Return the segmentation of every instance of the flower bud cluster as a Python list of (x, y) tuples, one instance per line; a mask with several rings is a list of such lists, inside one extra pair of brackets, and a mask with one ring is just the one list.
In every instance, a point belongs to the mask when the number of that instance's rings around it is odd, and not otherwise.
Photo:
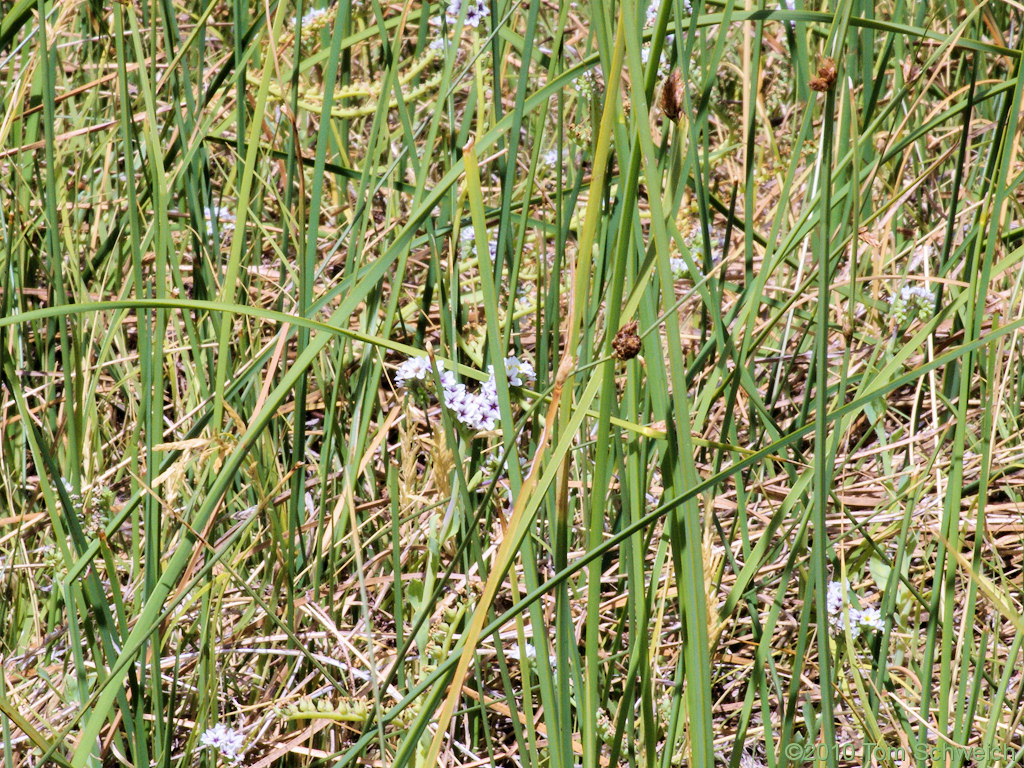
[(912, 286), (904, 285), (898, 295), (894, 295), (890, 301), (890, 311), (893, 319), (897, 326), (903, 326), (919, 312), (927, 312), (934, 309), (934, 297), (931, 291), (921, 286)]
[(357, 699), (342, 699), (336, 702), (323, 697), (315, 700), (308, 697), (303, 697), (292, 703), (286, 705), (279, 710), (282, 717), (293, 720), (302, 719), (314, 719), (321, 718), (344, 722), (363, 722), (369, 717), (369, 708), (364, 701)]
[(328, 9), (314, 7), (309, 9), (305, 15), (300, 19), (296, 17), (293, 21), (293, 26), (297, 28), (301, 26), (303, 36), (312, 35), (327, 27), (332, 21), (332, 15)]
[(207, 232), (211, 237), (214, 235), (215, 221), (217, 222), (217, 228), (223, 233), (232, 232), (235, 228), (236, 217), (229, 207), (221, 206), (212, 206), (204, 208), (204, 216)]

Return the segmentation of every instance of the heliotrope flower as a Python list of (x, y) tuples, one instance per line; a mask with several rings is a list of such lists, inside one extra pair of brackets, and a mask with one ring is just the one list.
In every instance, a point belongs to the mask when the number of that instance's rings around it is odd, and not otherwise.
[[(466, 227), (460, 231), (460, 242), (463, 252), (470, 255), (477, 255), (477, 250), (476, 239), (474, 230), (470, 227)], [(493, 239), (488, 242), (488, 251), (492, 260), (496, 259), (497, 251), (497, 241)]]
[[(466, 385), (459, 381), (455, 373), (444, 369), (442, 361), (437, 362), (442, 388), (441, 396), (445, 407), (450, 410), (460, 423), (473, 430), (493, 430), (500, 420), (500, 412), (493, 366), (488, 367), (489, 377), (478, 392), (470, 392)], [(430, 361), (425, 357), (412, 357), (403, 362), (396, 371), (395, 380), (399, 386), (407, 386), (408, 381), (429, 381), (431, 374)], [(504, 362), (510, 386), (518, 387), (535, 380), (536, 376), (532, 363), (510, 355)]]
[[(666, 51), (671, 47), (671, 36), (666, 36), (665, 45), (661, 51), (658, 66), (658, 74), (659, 78), (663, 78), (669, 74), (669, 63)], [(649, 62), (651, 54), (651, 45), (648, 43), (641, 48), (641, 57), (642, 63), (646, 64)]]
[(862, 628), (866, 628), (877, 631), (881, 631), (885, 628), (879, 610), (869, 607), (858, 611), (858, 620), (859, 624)]
[(826, 603), (829, 614), (834, 616), (839, 614), (842, 610), (843, 598), (843, 591), (849, 589), (849, 582), (836, 582), (834, 581), (829, 583), (827, 590)]
[[(313, 7), (301, 18), (301, 26), (305, 28), (311, 27), (317, 25), (325, 25), (328, 20), (324, 18), (329, 14), (327, 8), (317, 8)], [(296, 26), (299, 24), (296, 21)]]
[(244, 734), (240, 731), (229, 728), (221, 722), (203, 732), (200, 742), (204, 748), (210, 748), (218, 751), (223, 758), (232, 763), (238, 763), (244, 755)]
[(229, 208), (221, 206), (213, 206), (204, 208), (204, 218), (207, 224), (207, 230), (212, 236), (214, 229), (213, 221), (217, 221), (219, 228), (222, 232), (228, 232), (234, 229), (236, 220), (234, 214)]
[(850, 592), (849, 581), (845, 582), (830, 582), (827, 589), (826, 602), (830, 625), (834, 634), (840, 636), (848, 627), (852, 638), (856, 639), (863, 630), (879, 631), (883, 629), (884, 625), (878, 610), (873, 608), (860, 609), (850, 606), (845, 613), (843, 609), (843, 592)]
[(551, 149), (551, 150), (541, 153), (539, 159), (542, 164), (548, 167), (554, 167), (559, 166), (565, 157), (564, 149), (561, 154), (557, 149)]
[(685, 276), (690, 271), (684, 259), (680, 257), (670, 257), (670, 268), (674, 277), (677, 278)]
[[(661, 7), (661, 0), (652, 0), (646, 10), (645, 19), (645, 28), (650, 27), (654, 25)], [(692, 7), (691, 0), (683, 0), (680, 7), (688, 14), (692, 14)]]
[(521, 361), (515, 356), (509, 356), (505, 360), (506, 375), (511, 386), (524, 386), (526, 380), (532, 382), (536, 380), (536, 374), (532, 364), (528, 361)]
[(902, 325), (911, 319), (919, 312), (926, 312), (934, 309), (935, 298), (931, 291), (921, 286), (904, 285), (898, 294), (893, 296), (890, 300), (890, 310), (896, 325)]
[[(465, 26), (477, 28), (483, 19), (490, 15), (490, 9), (485, 0), (471, 0), (469, 5), (466, 10), (465, 21)], [(448, 23), (454, 25), (458, 20), (461, 10), (462, 4), (462, 0), (451, 0), (446, 11), (446, 19)]]
[[(428, 380), (431, 375), (431, 366), (428, 357), (410, 357), (399, 366), (395, 374), (394, 379), (397, 386), (402, 387), (406, 386), (407, 380)], [(438, 361), (439, 369), (443, 369), (443, 365)]]
[(593, 71), (588, 69), (583, 72), (573, 80), (571, 84), (579, 95), (588, 98), (593, 98), (601, 89), (597, 76)]
[(660, 0), (652, 0), (646, 11), (645, 20), (645, 27), (653, 26), (656, 20), (660, 7)]

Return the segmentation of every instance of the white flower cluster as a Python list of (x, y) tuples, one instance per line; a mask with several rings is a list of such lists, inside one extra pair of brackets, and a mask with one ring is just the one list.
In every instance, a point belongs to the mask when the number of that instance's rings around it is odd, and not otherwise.
[(699, 264), (695, 264), (696, 270), (695, 274), (691, 272), (683, 258), (679, 257), (670, 257), (670, 268), (674, 279), (688, 278), (695, 281), (703, 279), (704, 275)]
[[(661, 52), (658, 67), (658, 78), (665, 78), (669, 73), (669, 61), (666, 53), (670, 51), (673, 44), (673, 35), (668, 35), (665, 39), (664, 45)], [(651, 53), (651, 43), (646, 43), (641, 49), (641, 60), (645, 65), (649, 62)]]
[(204, 748), (210, 748), (218, 751), (223, 758), (230, 762), (235, 763), (239, 762), (244, 754), (243, 746), (245, 738), (242, 732), (226, 727), (222, 722), (204, 731), (199, 741)]
[(653, 26), (656, 20), (661, 5), (660, 0), (652, 0), (646, 11), (645, 22), (645, 27)]
[[(645, 21), (645, 27), (650, 27), (654, 25), (661, 7), (661, 0), (652, 0), (646, 10)], [(691, 0), (684, 0), (679, 6), (688, 14), (692, 14), (692, 5)]]
[[(428, 381), (431, 375), (431, 367), (429, 358), (416, 356), (409, 358), (400, 365), (395, 373), (394, 380), (397, 386), (402, 387), (407, 386), (407, 382), (411, 380)], [(443, 370), (443, 363), (438, 363), (439, 370)]]
[[(524, 386), (527, 381), (533, 382), (537, 378), (532, 364), (528, 361), (521, 361), (517, 356), (509, 356), (505, 360), (506, 375), (511, 386), (519, 387)], [(493, 379), (493, 367), (489, 367), (490, 373)]]
[[(470, 392), (464, 383), (458, 381), (454, 373), (444, 369), (443, 362), (438, 361), (437, 366), (442, 385), (444, 404), (462, 424), (473, 430), (493, 430), (500, 419), (496, 382), (493, 366), (488, 366), (489, 378), (476, 393)], [(428, 381), (431, 375), (430, 360), (424, 357), (412, 357), (402, 363), (394, 375), (397, 386), (406, 386), (409, 381)], [(506, 373), (510, 386), (521, 387), (537, 378), (532, 364), (510, 355), (504, 361)]]
[(312, 7), (302, 18), (296, 17), (292, 23), (294, 28), (301, 34), (300, 41), (303, 45), (311, 45), (319, 39), (320, 32), (329, 26), (333, 20), (334, 16), (331, 11), (326, 8)]
[(235, 216), (229, 208), (221, 206), (204, 207), (204, 218), (206, 222), (208, 234), (212, 235), (214, 230), (212, 222), (217, 221), (221, 232), (229, 232), (234, 230), (236, 221)]
[(910, 320), (919, 312), (927, 312), (933, 310), (935, 300), (931, 291), (921, 286), (914, 286), (904, 285), (898, 295), (894, 295), (890, 300), (890, 312), (897, 326), (903, 325)]
[(851, 606), (846, 614), (843, 610), (843, 593), (851, 590), (848, 582), (829, 582), (826, 602), (832, 628), (835, 635), (841, 635), (848, 626), (852, 638), (857, 638), (862, 630), (881, 631), (884, 627), (879, 611), (874, 608), (857, 609)]
[[(536, 647), (529, 643), (524, 643), (523, 648), (515, 647), (509, 649), (505, 651), (505, 655), (506, 659), (519, 661), (524, 658), (531, 666), (537, 664), (537, 651)], [(553, 668), (557, 665), (557, 657), (550, 654), (549, 659), (550, 666)]]
[[(486, 0), (470, 0), (470, 5), (466, 8), (465, 22), (465, 26), (476, 28), (491, 13)], [(445, 16), (449, 24), (454, 25), (458, 20), (461, 10), (462, 4), (462, 0), (451, 0), (447, 8)]]
[[(461, 231), (460, 236), (461, 246), (463, 251), (472, 255), (476, 255), (477, 250), (475, 234), (472, 228), (466, 227)], [(497, 251), (497, 241), (493, 239), (488, 242), (488, 251), (492, 260), (496, 259)]]
[[(301, 27), (306, 28), (317, 26), (325, 26), (330, 20), (326, 18), (329, 12), (326, 8), (319, 8), (313, 7), (301, 19)], [(296, 16), (292, 26), (300, 26), (299, 20)]]

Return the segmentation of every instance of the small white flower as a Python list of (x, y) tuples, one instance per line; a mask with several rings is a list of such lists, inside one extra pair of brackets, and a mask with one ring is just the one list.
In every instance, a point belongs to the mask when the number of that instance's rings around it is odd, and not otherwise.
[[(465, 252), (473, 255), (477, 255), (477, 249), (474, 230), (468, 226), (460, 232), (460, 241)], [(496, 258), (497, 250), (497, 241), (493, 239), (488, 242), (488, 251), (492, 260)]]
[(857, 637), (860, 631), (859, 610), (850, 606), (848, 613), (844, 611), (843, 600), (844, 592), (849, 592), (850, 587), (848, 582), (830, 582), (827, 589), (826, 602), (830, 625), (834, 634), (838, 636), (842, 635), (844, 631), (848, 627), (853, 638)]
[(689, 272), (689, 269), (684, 259), (680, 257), (672, 257), (670, 260), (670, 268), (674, 278), (678, 278), (686, 276)]
[(228, 728), (222, 722), (206, 730), (199, 739), (203, 747), (217, 750), (223, 758), (233, 763), (239, 762), (243, 756), (244, 752), (243, 746), (245, 738), (244, 734), (240, 731)]
[(524, 643), (522, 651), (517, 647), (509, 649), (505, 654), (507, 658), (518, 660), (524, 657), (528, 659), (536, 659), (537, 653), (536, 649), (531, 643)]
[[(538, 653), (536, 647), (529, 643), (524, 643), (523, 648), (514, 647), (506, 651), (505, 655), (507, 659), (516, 660), (526, 659), (527, 661), (532, 663), (536, 662)], [(549, 664), (555, 668), (557, 659), (553, 654), (549, 658)]]
[[(454, 372), (445, 370), (442, 361), (437, 361), (442, 388), (441, 398), (446, 408), (451, 411), (459, 422), (473, 430), (493, 430), (500, 421), (500, 412), (493, 366), (488, 366), (489, 378), (476, 393), (470, 392), (464, 383), (459, 381)], [(406, 386), (409, 381), (429, 381), (432, 374), (429, 358), (417, 356), (406, 360), (396, 369), (394, 380), (398, 386)], [(516, 356), (510, 356), (504, 361), (510, 386), (521, 386), (537, 378), (531, 362), (519, 360)]]
[(204, 208), (204, 217), (207, 223), (208, 233), (213, 234), (213, 221), (217, 221), (222, 232), (232, 231), (235, 227), (235, 216), (229, 208), (221, 206), (213, 206)]
[(596, 75), (593, 71), (588, 69), (575, 78), (572, 82), (574, 88), (580, 96), (584, 96), (590, 98), (594, 97), (600, 90), (600, 86)]
[(877, 609), (869, 607), (859, 611), (859, 623), (862, 628), (866, 628), (877, 631), (882, 631), (884, 628), (884, 623), (881, 618), (880, 613)]
[(524, 386), (524, 382), (529, 381), (531, 382), (536, 380), (536, 374), (532, 364), (528, 361), (521, 361), (517, 356), (509, 356), (505, 360), (506, 375), (511, 386)]
[(914, 285), (904, 285), (898, 294), (894, 294), (890, 300), (890, 311), (894, 320), (897, 325), (902, 325), (912, 318), (919, 312), (928, 312), (934, 310), (935, 298), (930, 290), (922, 286)]
[(75, 492), (73, 484), (68, 478), (62, 477), (60, 480), (73, 506), (80, 511), (83, 509), (83, 501), (81, 495)]
[(921, 286), (903, 286), (900, 296), (905, 302), (923, 305), (920, 308), (930, 307), (934, 299), (933, 294), (927, 289)]
[[(416, 356), (409, 358), (400, 365), (396, 371), (394, 378), (396, 385), (400, 387), (405, 387), (407, 381), (411, 380), (428, 381), (431, 375), (431, 367), (429, 358)], [(442, 368), (441, 362), (438, 363), (439, 368)]]
[(861, 616), (861, 610), (854, 608), (850, 608), (845, 624), (849, 629), (852, 640), (858, 638), (862, 629)]
[(843, 592), (850, 592), (849, 582), (829, 582), (826, 600), (829, 620), (833, 633), (841, 636), (845, 630), (849, 629), (851, 637), (856, 639), (864, 628), (878, 632), (885, 627), (878, 610), (874, 608), (861, 609), (849, 606), (848, 611), (844, 612), (843, 607)]
[(543, 165), (550, 167), (554, 167), (559, 164), (563, 157), (561, 156), (557, 149), (552, 149), (541, 154), (540, 161)]
[(323, 18), (328, 15), (328, 10), (325, 8), (311, 8), (302, 18), (301, 23), (302, 27), (312, 27), (318, 22), (324, 23), (326, 20)]

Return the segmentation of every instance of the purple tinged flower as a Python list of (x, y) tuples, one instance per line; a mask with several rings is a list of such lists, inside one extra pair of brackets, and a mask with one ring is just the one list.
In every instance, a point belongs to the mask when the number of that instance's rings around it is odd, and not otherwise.
[(645, 16), (645, 27), (653, 26), (656, 20), (660, 7), (660, 0), (653, 0), (647, 8)]
[(829, 583), (827, 590), (826, 602), (828, 612), (831, 616), (836, 617), (842, 612), (843, 600), (843, 592), (849, 589), (849, 582), (842, 582), (834, 581)]
[[(453, 414), (460, 423), (473, 430), (493, 430), (500, 421), (500, 412), (493, 366), (488, 367), (489, 377), (477, 393), (470, 392), (464, 383), (460, 382), (453, 371), (445, 370), (441, 361), (437, 361), (442, 390), (441, 397), (445, 407)], [(395, 382), (400, 386), (406, 386), (408, 381), (429, 381), (431, 374), (430, 362), (427, 357), (410, 357), (397, 368)], [(535, 381), (536, 375), (532, 364), (510, 355), (504, 362), (510, 386), (522, 386), (527, 382)]]
[(533, 365), (528, 361), (521, 361), (517, 356), (509, 356), (505, 360), (506, 375), (511, 386), (524, 386), (526, 382), (532, 382), (536, 380), (536, 375)]
[(244, 755), (244, 734), (240, 731), (229, 728), (221, 722), (203, 732), (199, 741), (204, 748), (210, 748), (218, 751), (223, 758), (232, 763), (238, 763)]
[[(472, 27), (478, 27), (482, 20), (490, 14), (490, 10), (485, 0), (470, 0), (470, 5), (466, 8), (465, 26)], [(449, 4), (446, 11), (446, 19), (449, 24), (456, 24), (461, 10), (462, 0), (452, 0)]]

